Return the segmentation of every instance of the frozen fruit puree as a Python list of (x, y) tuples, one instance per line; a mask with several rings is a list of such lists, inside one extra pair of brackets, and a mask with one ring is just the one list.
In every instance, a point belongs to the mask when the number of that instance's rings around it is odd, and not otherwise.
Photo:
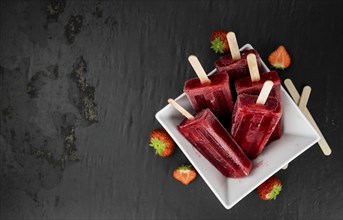
[(205, 109), (197, 114), (194, 119), (185, 119), (178, 127), (179, 130), (192, 145), (215, 167), (226, 177), (242, 177), (248, 175), (252, 167), (252, 163), (251, 162), (236, 142), (209, 109)]
[[(275, 71), (270, 71), (272, 72), (268, 72), (260, 74), (260, 80), (255, 82), (251, 82), (251, 77), (246, 77), (235, 81), (235, 87), (237, 95), (243, 94), (258, 95), (259, 95), (265, 81), (270, 80), (274, 83), (273, 87), (270, 93), (270, 96), (276, 97), (279, 102), (281, 107), (281, 88), (280, 79), (277, 72)], [(270, 136), (270, 141), (278, 139), (282, 136), (282, 120), (280, 120), (271, 137)]]
[(241, 59), (235, 60), (233, 60), (231, 54), (226, 55), (221, 57), (215, 63), (215, 67), (216, 65), (217, 72), (226, 72), (229, 76), (231, 81), (234, 81), (241, 78), (247, 77), (250, 76), (247, 62), (247, 58), (246, 60), (248, 54), (253, 53), (256, 55), (258, 67), (261, 68), (261, 62), (259, 58), (260, 57), (256, 50), (252, 49), (248, 49), (250, 50), (244, 50), (240, 52), (241, 54)]
[(194, 78), (187, 80), (184, 87), (184, 91), (186, 94), (192, 106), (197, 113), (204, 109), (209, 108), (216, 117), (227, 126), (231, 123), (231, 115), (234, 105), (229, 84), (229, 78), (227, 74), (223, 73), (218, 74), (214, 74), (208, 78), (212, 81), (208, 83), (201, 83), (200, 78)]
[(264, 105), (256, 104), (258, 96), (254, 95), (242, 94), (238, 96), (233, 113), (233, 117), (232, 124), (231, 133), (234, 138), (238, 144), (250, 159), (254, 159), (261, 153), (268, 141), (270, 137), (277, 125), (281, 117), (281, 106), (279, 101), (277, 98), (269, 96)]

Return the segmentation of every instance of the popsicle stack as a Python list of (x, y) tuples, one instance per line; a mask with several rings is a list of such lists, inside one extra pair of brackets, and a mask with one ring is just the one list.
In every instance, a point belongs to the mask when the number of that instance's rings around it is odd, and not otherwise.
[[(281, 107), (281, 84), (280, 79), (276, 71), (266, 72), (260, 75), (257, 64), (257, 59), (254, 53), (247, 55), (247, 62), (250, 74), (250, 77), (246, 77), (235, 81), (235, 88), (238, 95), (244, 94), (257, 95), (259, 94), (261, 90), (263, 85), (267, 80), (271, 80), (274, 84), (270, 94), (270, 96), (275, 97), (279, 101)], [(272, 141), (280, 138), (282, 134), (282, 120), (280, 120), (269, 140)]]
[(251, 160), (259, 156), (268, 143), (281, 137), (282, 133), (282, 112), (280, 80), (276, 71), (269, 72), (260, 74), (261, 66), (259, 55), (256, 50), (239, 51), (237, 41), (234, 33), (230, 31), (227, 35), (231, 54), (222, 57), (214, 63), (218, 72), (208, 77), (196, 56), (192, 55), (188, 59), (198, 77), (185, 81), (184, 91), (196, 113), (192, 115), (170, 98), (168, 102), (186, 117), (178, 127), (181, 134), (215, 167), (226, 177), (243, 177), (249, 174), (252, 168)]
[(253, 54), (258, 58), (257, 60), (258, 68), (261, 68), (260, 56), (259, 55), (255, 49), (239, 51), (238, 45), (235, 34), (232, 32), (227, 33), (227, 38), (229, 45), (231, 53), (227, 55), (221, 57), (215, 62), (215, 66), (218, 72), (226, 72), (229, 76), (232, 82), (236, 81), (235, 80), (249, 76), (249, 70), (247, 62), (247, 55), (252, 53)]

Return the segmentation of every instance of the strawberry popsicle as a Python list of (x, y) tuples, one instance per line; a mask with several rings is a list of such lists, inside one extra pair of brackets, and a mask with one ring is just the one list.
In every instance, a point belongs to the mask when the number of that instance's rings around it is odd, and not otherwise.
[(231, 122), (231, 115), (234, 105), (229, 84), (229, 78), (227, 74), (223, 73), (215, 74), (209, 77), (207, 77), (198, 60), (195, 56), (190, 56), (189, 60), (197, 74), (199, 78), (194, 78), (187, 80), (184, 86), (184, 90), (192, 106), (197, 113), (204, 109), (209, 108), (216, 116), (219, 120), (225, 124), (225, 126), (229, 126)]
[(179, 130), (184, 136), (204, 157), (226, 177), (242, 177), (247, 176), (252, 168), (252, 163), (235, 141), (215, 116), (209, 109), (205, 109), (193, 116), (191, 115), (173, 100), (170, 99), (167, 101), (188, 118), (183, 120), (178, 127)]
[[(268, 80), (271, 80), (273, 83), (273, 87), (269, 95), (276, 98), (280, 102), (280, 106), (282, 107), (281, 100), (281, 86), (280, 79), (277, 72), (273, 71), (259, 74), (258, 69), (256, 66), (256, 57), (250, 53), (249, 56), (248, 63), (251, 67), (251, 76), (236, 80), (235, 83), (235, 87), (237, 95), (244, 94), (259, 95), (264, 83)], [(280, 120), (277, 126), (271, 136), (270, 141), (278, 139), (282, 136), (283, 127), (282, 120)]]
[(234, 81), (241, 78), (248, 77), (249, 75), (249, 71), (246, 57), (247, 57), (248, 54), (253, 53), (255, 54), (258, 59), (257, 58), (259, 68), (261, 68), (261, 63), (259, 57), (260, 57), (256, 50), (252, 49), (248, 50), (244, 50), (240, 52), (241, 56), (241, 58), (236, 60), (233, 59), (231, 54), (226, 55), (221, 57), (215, 63), (215, 67), (216, 65), (217, 72), (225, 72), (229, 75), (230, 79), (230, 80)]
[[(220, 59), (215, 62), (215, 67), (216, 65), (217, 72), (227, 72), (230, 78), (231, 82), (234, 82), (235, 80), (249, 76), (249, 71), (247, 62), (247, 58), (246, 60), (248, 54), (253, 53), (259, 58), (257, 51), (253, 49), (249, 50), (239, 51), (237, 40), (235, 34), (236, 33), (230, 32), (227, 35), (227, 39), (229, 46), (231, 54), (230, 54), (220, 57)], [(258, 66), (261, 67), (261, 64), (260, 59), (258, 59)]]
[(280, 102), (277, 98), (269, 96), (270, 90), (272, 89), (273, 85), (272, 81), (266, 81), (261, 91), (259, 96), (254, 95), (242, 94), (238, 96), (234, 109), (231, 133), (238, 144), (250, 159), (256, 158), (263, 150), (280, 119), (282, 114)]

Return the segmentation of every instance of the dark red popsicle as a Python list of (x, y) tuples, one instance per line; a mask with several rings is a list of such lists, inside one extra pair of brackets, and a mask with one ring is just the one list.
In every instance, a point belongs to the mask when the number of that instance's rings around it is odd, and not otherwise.
[(184, 91), (186, 94), (192, 106), (197, 113), (204, 109), (209, 108), (216, 117), (226, 125), (224, 126), (231, 124), (231, 118), (234, 104), (231, 93), (229, 82), (229, 76), (225, 73), (220, 73), (209, 76), (210, 82), (208, 83), (201, 83), (200, 78), (194, 78), (187, 80), (184, 87)]
[(277, 98), (269, 96), (264, 105), (256, 104), (257, 97), (259, 96), (253, 95), (242, 94), (238, 96), (234, 109), (231, 132), (232, 135), (238, 144), (243, 150), (250, 159), (254, 159), (261, 153), (268, 141), (271, 135), (275, 129), (281, 117), (281, 106), (279, 101)]
[(247, 57), (248, 54), (253, 53), (256, 55), (258, 67), (261, 68), (260, 56), (259, 55), (256, 50), (252, 49), (248, 49), (250, 50), (244, 50), (240, 52), (241, 54), (241, 59), (235, 60), (233, 60), (231, 54), (226, 55), (221, 57), (215, 63), (215, 67), (216, 65), (217, 72), (226, 72), (229, 76), (231, 81), (234, 81), (238, 79), (250, 76), (246, 57)]
[(192, 145), (215, 167), (226, 177), (243, 177), (249, 174), (249, 173), (252, 168), (252, 164), (251, 162), (236, 142), (209, 109), (205, 109), (200, 112), (192, 119), (185, 119), (178, 127), (179, 130)]

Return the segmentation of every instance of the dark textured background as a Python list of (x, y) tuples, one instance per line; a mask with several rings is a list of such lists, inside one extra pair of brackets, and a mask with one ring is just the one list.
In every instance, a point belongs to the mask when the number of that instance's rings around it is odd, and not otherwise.
[[(0, 219), (42, 218), (57, 219), (65, 218), (90, 219), (110, 218), (119, 219), (202, 219), (217, 218), (236, 219), (240, 218), (335, 219), (343, 217), (343, 135), (342, 37), (343, 25), (343, 1), (196, 1), (63, 1), (8, 1), (0, 0), (0, 154)], [(290, 164), (288, 170), (276, 173), (284, 185), (282, 193), (276, 201), (266, 202), (259, 199), (256, 192), (251, 193), (230, 210), (225, 210), (215, 196), (200, 177), (187, 187), (174, 180), (171, 175), (174, 168), (187, 160), (179, 149), (168, 159), (159, 158), (148, 145), (148, 136), (152, 129), (160, 127), (154, 117), (155, 113), (165, 105), (168, 97), (176, 97), (181, 93), (184, 81), (195, 75), (186, 58), (191, 52), (197, 55), (207, 71), (214, 69), (213, 63), (218, 57), (209, 48), (209, 37), (212, 31), (219, 28), (235, 31), (240, 45), (250, 42), (266, 61), (269, 53), (281, 44), (285, 45), (292, 57), (293, 62), (291, 68), (280, 72), (281, 78), (291, 77), (300, 91), (305, 84), (313, 87), (308, 106), (331, 146), (333, 154), (326, 158), (316, 144)]]

